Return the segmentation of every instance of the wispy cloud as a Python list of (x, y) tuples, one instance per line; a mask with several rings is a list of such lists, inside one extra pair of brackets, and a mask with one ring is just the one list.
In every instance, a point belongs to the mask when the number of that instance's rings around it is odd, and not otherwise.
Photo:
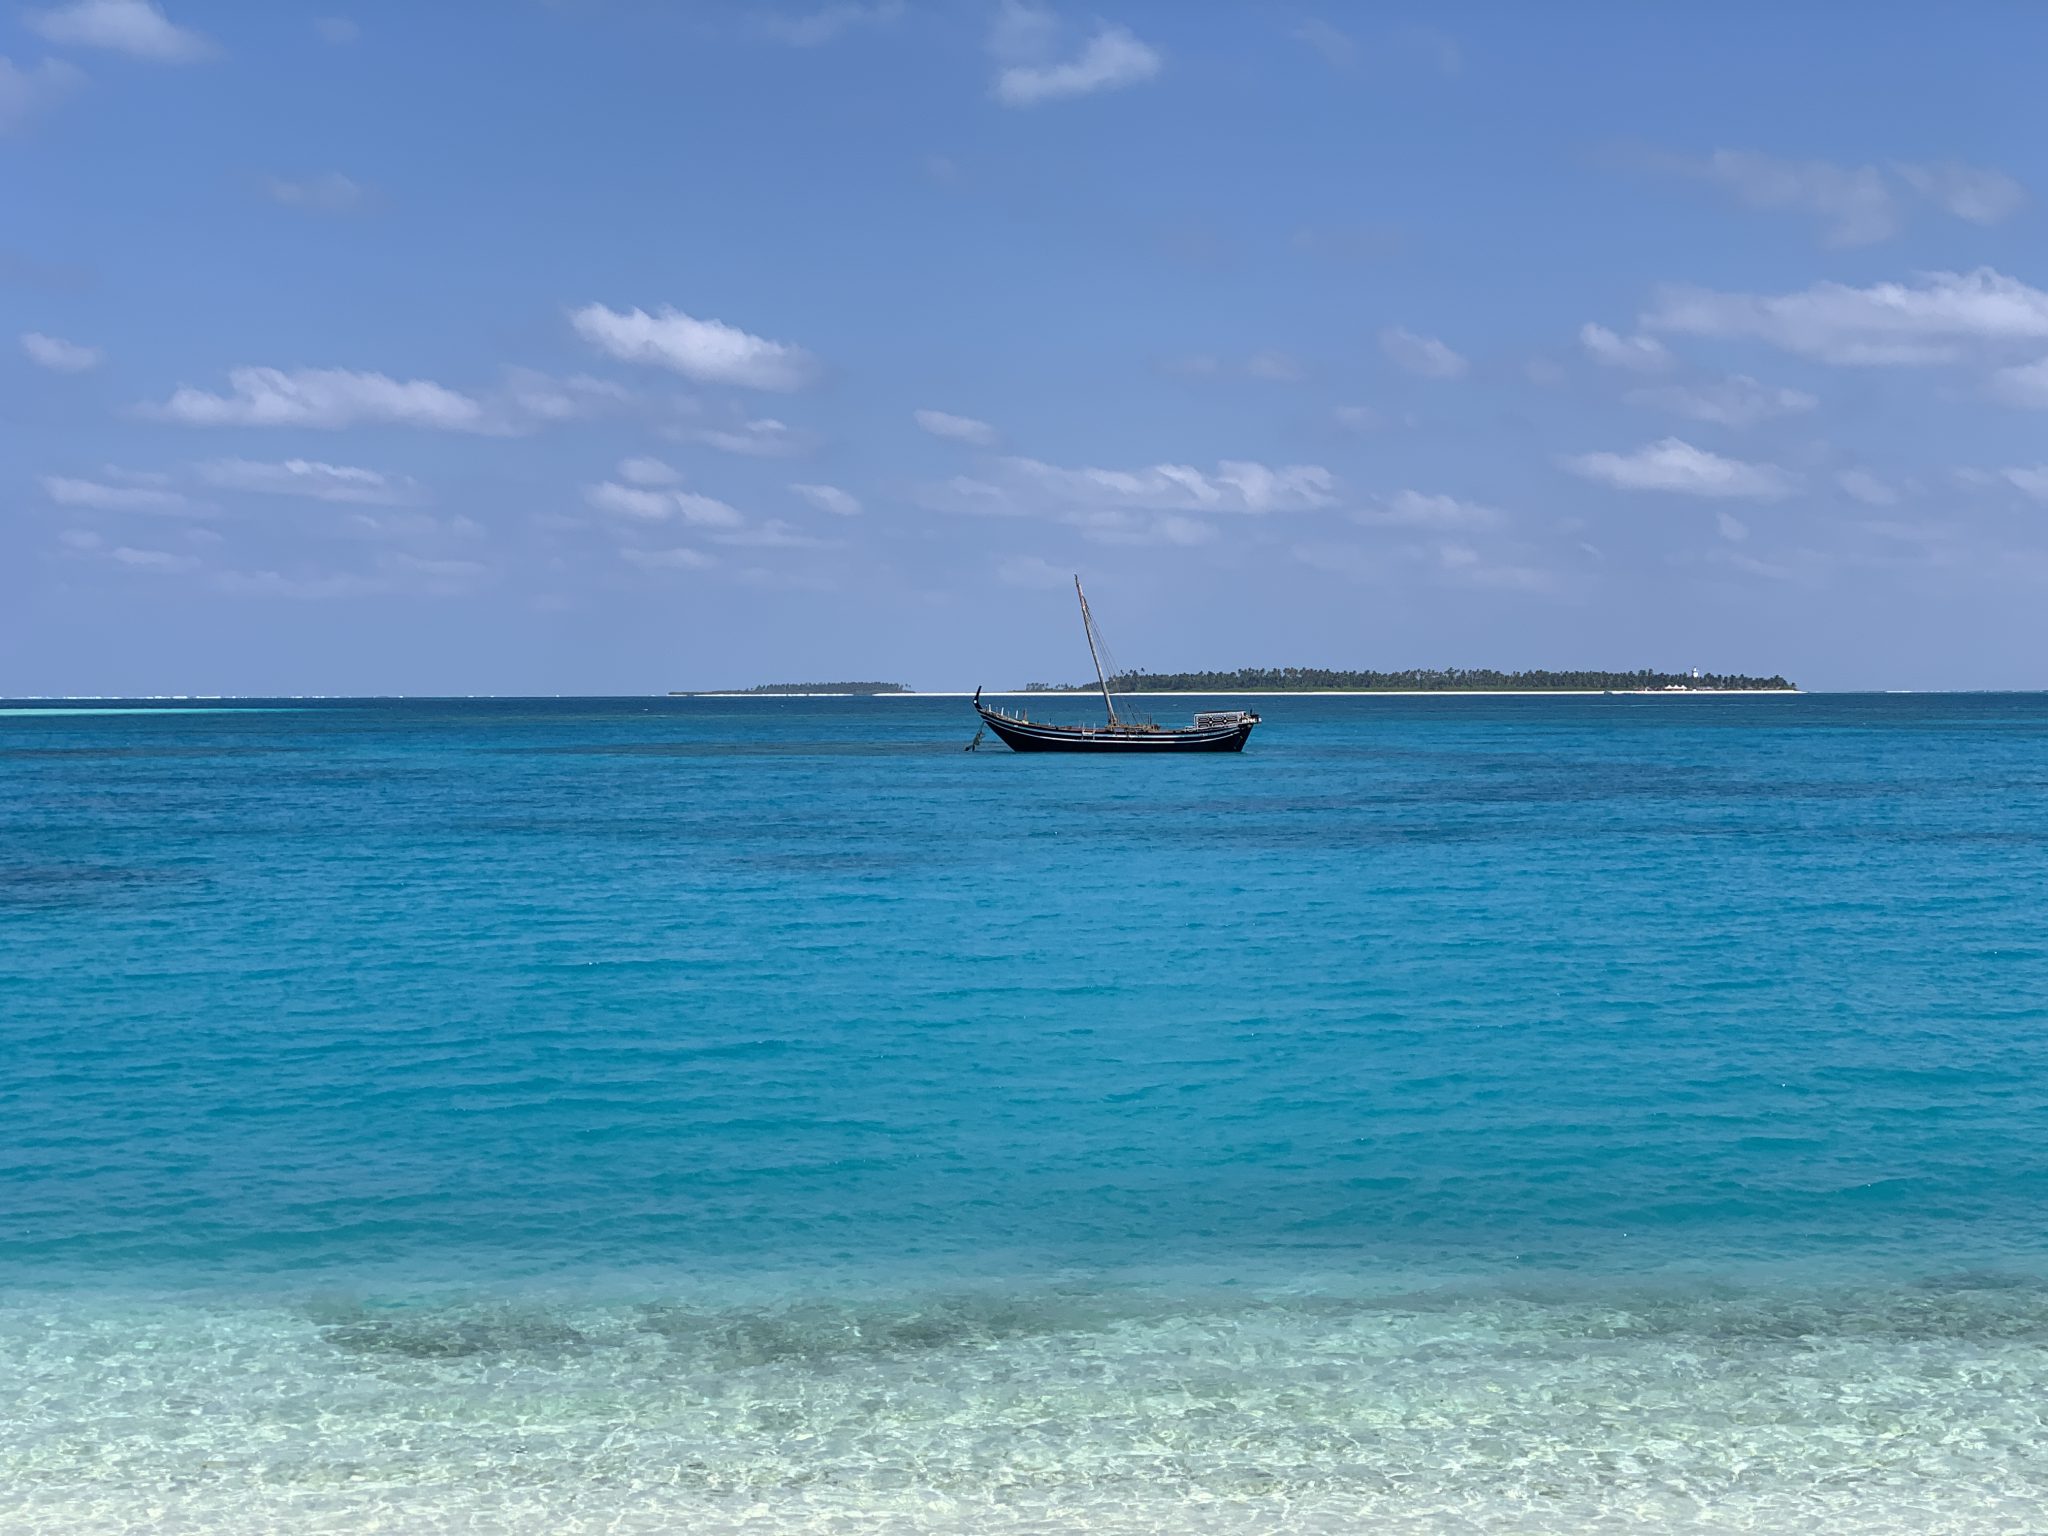
[(918, 427), (932, 436), (979, 446), (992, 446), (997, 440), (997, 432), (988, 422), (931, 409), (919, 409), (913, 412), (913, 419)]
[(368, 204), (368, 193), (360, 183), (337, 171), (302, 179), (268, 177), (264, 183), (266, 196), (282, 206), (315, 213), (342, 214), (360, 211)]
[(1180, 464), (1161, 464), (1138, 470), (1060, 467), (1030, 458), (1012, 457), (1001, 462), (1019, 488), (1039, 499), (1065, 505), (1164, 509), (1213, 513), (1259, 514), (1316, 509), (1334, 504), (1335, 479), (1324, 467), (1309, 465), (1273, 467), (1253, 461), (1221, 461), (1212, 472)]
[(845, 0), (806, 12), (765, 12), (754, 15), (753, 24), (759, 36), (794, 47), (818, 47), (829, 43), (854, 30), (893, 23), (904, 14), (905, 7), (901, 0), (876, 0), (872, 3), (857, 3), (853, 0)]
[(861, 501), (849, 492), (835, 486), (820, 484), (792, 483), (789, 489), (818, 510), (838, 516), (857, 516), (863, 509)]
[(704, 552), (686, 547), (673, 547), (657, 549), (624, 548), (619, 551), (620, 557), (629, 563), (646, 570), (697, 570), (709, 568), (717, 563), (716, 558)]
[(1356, 66), (1359, 48), (1353, 38), (1329, 22), (1316, 18), (1312, 18), (1301, 23), (1289, 32), (1289, 36), (1313, 49), (1334, 69), (1348, 70)]
[(335, 16), (326, 16), (314, 19), (314, 29), (321, 40), (331, 46), (346, 46), (360, 40), (360, 26), (350, 18)]
[(1572, 473), (1624, 490), (1651, 490), (1714, 498), (1777, 499), (1795, 488), (1792, 478), (1776, 466), (1743, 462), (1702, 450), (1673, 436), (1628, 454), (1601, 452), (1566, 457), (1562, 462)]
[(498, 395), (485, 403), (504, 430), (516, 430), (527, 424), (545, 424), (587, 419), (617, 410), (631, 403), (632, 393), (617, 383), (582, 374), (558, 377), (530, 368), (511, 368)]
[(1767, 386), (1746, 375), (1734, 375), (1719, 380), (1641, 388), (1627, 394), (1631, 403), (1660, 410), (1693, 420), (1742, 429), (1768, 419), (1812, 411), (1819, 403), (1813, 395), (1788, 388)]
[(1876, 165), (1846, 166), (1819, 159), (1792, 159), (1758, 152), (1722, 149), (1704, 157), (1652, 156), (1651, 166), (1717, 184), (1751, 209), (1801, 213), (1817, 221), (1828, 244), (1847, 247), (1883, 242), (1899, 234), (1915, 201), (1929, 204), (1959, 219), (1986, 225), (2001, 222), (2026, 203), (2025, 188), (2005, 173), (1954, 162), (1899, 162), (1887, 172)]
[(763, 417), (727, 426), (701, 429), (693, 434), (695, 439), (726, 452), (752, 457), (771, 458), (800, 457), (813, 451), (816, 443), (811, 436), (777, 419)]
[(1990, 225), (2000, 223), (2024, 206), (2028, 198), (2024, 187), (2012, 177), (1994, 170), (1973, 167), (1954, 162), (1899, 164), (1893, 169), (1914, 191), (1953, 216), (1975, 224)]
[(208, 573), (209, 585), (236, 596), (322, 601), (372, 596), (460, 597), (474, 591), (492, 575), (491, 567), (479, 561), (425, 556), (406, 551), (380, 552), (370, 570), (232, 569)]
[(585, 501), (595, 509), (640, 522), (653, 523), (675, 521), (706, 528), (734, 529), (746, 524), (741, 514), (727, 503), (708, 496), (672, 489), (656, 489), (608, 481), (586, 488)]
[(561, 379), (530, 369), (508, 369), (503, 388), (481, 398), (429, 380), (398, 380), (382, 373), (337, 369), (283, 369), (241, 366), (229, 371), (227, 393), (216, 393), (188, 385), (180, 386), (167, 401), (141, 407), (142, 415), (190, 426), (302, 427), (332, 431), (359, 425), (391, 425), (492, 435), (512, 435), (539, 426), (589, 417), (625, 404), (631, 397), (620, 385), (580, 375)]
[(199, 33), (173, 23), (153, 0), (73, 0), (65, 5), (24, 13), (23, 22), (43, 39), (60, 45), (103, 49), (162, 63), (189, 63), (204, 59), (216, 52), (213, 44)]
[(622, 311), (593, 303), (571, 313), (571, 323), (582, 338), (615, 359), (664, 367), (704, 383), (725, 384), (774, 391), (792, 391), (812, 382), (818, 371), (815, 359), (800, 347), (763, 338), (716, 320), (700, 320), (666, 305), (652, 314), (638, 308)]
[(1655, 338), (1638, 334), (1626, 337), (1595, 323), (1588, 323), (1581, 328), (1579, 339), (1582, 347), (1593, 360), (1607, 367), (1645, 373), (1662, 371), (1671, 366), (1673, 360), (1668, 349)]
[(773, 549), (830, 547), (834, 542), (805, 533), (782, 520), (770, 518), (759, 524), (710, 535), (713, 540), (723, 546), (743, 548)]
[(676, 484), (682, 477), (678, 471), (661, 459), (649, 456), (635, 456), (622, 459), (617, 468), (619, 478), (635, 486), (659, 486)]
[(1502, 513), (1492, 507), (1443, 494), (1432, 494), (1404, 488), (1370, 507), (1353, 514), (1353, 520), (1363, 526), (1386, 526), (1443, 530), (1493, 529), (1505, 521)]
[(408, 477), (387, 475), (370, 469), (296, 458), (273, 463), (234, 458), (210, 461), (197, 467), (201, 481), (216, 488), (261, 494), (293, 496), (338, 503), (384, 506), (406, 505), (420, 500), (420, 488)]
[(1403, 370), (1423, 377), (1445, 380), (1461, 377), (1468, 369), (1468, 360), (1438, 338), (1421, 335), (1400, 327), (1390, 327), (1380, 333), (1379, 341), (1382, 353)]
[(1062, 59), (1051, 57), (1059, 31), (1057, 19), (1043, 9), (1009, 0), (998, 11), (990, 41), (991, 49), (1003, 63), (994, 81), (993, 96), (1007, 106), (1026, 106), (1126, 87), (1154, 78), (1162, 68), (1161, 56), (1124, 26), (1103, 24), (1075, 56)]
[(1665, 289), (1640, 321), (1646, 329), (1699, 336), (1754, 338), (1793, 353), (1840, 365), (1907, 365), (1955, 362), (1968, 345), (2048, 340), (2048, 294), (1987, 267), (1967, 273), (1935, 272), (1923, 274), (1913, 283), (1880, 283), (1861, 288), (1826, 282), (1787, 294), (1761, 295), (1681, 287)]
[(1301, 382), (1307, 375), (1307, 368), (1300, 359), (1282, 350), (1269, 348), (1253, 354), (1247, 363), (1246, 370), (1254, 378), (1270, 382), (1287, 383)]
[(1194, 547), (1211, 542), (1217, 537), (1214, 525), (1197, 518), (1178, 513), (1143, 513), (1114, 509), (1073, 510), (1063, 519), (1091, 542), (1132, 547)]
[(183, 385), (166, 402), (146, 409), (154, 417), (193, 426), (299, 426), (332, 430), (365, 423), (396, 424), (451, 431), (488, 432), (495, 428), (490, 414), (478, 399), (427, 380), (398, 380), (381, 373), (333, 369), (284, 370), (265, 367), (242, 367), (229, 370), (229, 393), (219, 394)]
[(1047, 590), (1063, 588), (1072, 580), (1072, 576), (1043, 558), (1035, 555), (1008, 556), (997, 562), (995, 569), (997, 580), (1006, 585), (1029, 590)]
[(197, 568), (201, 562), (195, 556), (167, 551), (116, 545), (106, 550), (106, 556), (115, 563), (131, 569), (171, 574), (186, 572)]
[(54, 371), (68, 373), (80, 373), (96, 368), (103, 358), (101, 349), (36, 332), (24, 332), (20, 338), (20, 345), (25, 355), (39, 366)]
[(1845, 167), (1819, 160), (1791, 160), (1760, 153), (1722, 149), (1698, 161), (1676, 160), (1677, 167), (1721, 186), (1753, 209), (1800, 211), (1821, 221), (1830, 243), (1847, 247), (1886, 240), (1897, 233), (1901, 221), (1897, 199), (1881, 172), (1875, 166)]
[(2048, 409), (2048, 357), (2030, 364), (2009, 366), (1995, 370), (1991, 379), (1991, 388), (1994, 395), (2010, 404), (2033, 409)]
[(87, 510), (165, 515), (189, 515), (197, 509), (189, 496), (162, 484), (159, 476), (120, 477), (122, 483), (108, 483), (117, 477), (111, 473), (106, 481), (64, 476), (42, 476), (41, 484), (46, 496), (57, 506)]
[(1900, 499), (1897, 490), (1878, 476), (1866, 469), (1852, 468), (1838, 472), (1836, 482), (1844, 492), (1856, 500), (1868, 506), (1887, 507), (1895, 505)]
[(2010, 484), (2034, 500), (2048, 502), (2048, 465), (2038, 465), (2030, 467), (2009, 467), (2000, 472), (2002, 477)]
[(19, 130), (32, 118), (48, 108), (82, 81), (85, 76), (62, 60), (46, 59), (30, 70), (17, 66), (6, 56), (0, 54), (0, 136)]

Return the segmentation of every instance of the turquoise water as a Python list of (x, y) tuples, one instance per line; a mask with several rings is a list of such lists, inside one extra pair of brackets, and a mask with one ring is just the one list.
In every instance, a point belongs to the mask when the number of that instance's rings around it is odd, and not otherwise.
[(2048, 1497), (2048, 698), (1274, 699), (1243, 757), (1125, 762), (961, 752), (974, 723), (962, 700), (394, 702), (0, 715), (0, 1529), (11, 1531), (2028, 1531)]

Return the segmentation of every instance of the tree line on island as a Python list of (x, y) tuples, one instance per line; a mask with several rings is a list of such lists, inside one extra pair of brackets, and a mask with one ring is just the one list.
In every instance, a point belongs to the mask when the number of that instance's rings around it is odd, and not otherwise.
[(907, 694), (915, 691), (900, 683), (864, 681), (759, 684), (742, 688), (675, 692), (670, 696), (777, 696), (819, 694), (836, 694), (869, 696)]
[[(1122, 672), (1112, 678), (1112, 688), (1128, 692), (1219, 692), (1276, 693), (1320, 691), (1371, 692), (1567, 692), (1665, 690), (1740, 691), (1791, 691), (1793, 685), (1781, 676), (1758, 677), (1740, 674), (1695, 674), (1653, 671), (1531, 670), (1506, 672), (1490, 669), (1443, 668), (1390, 671), (1286, 667), (1194, 672), (1151, 673), (1141, 669)], [(1073, 693), (1093, 691), (1098, 685), (1030, 683), (1023, 691), (1037, 693)]]
[[(1718, 691), (1793, 691), (1793, 685), (1781, 675), (1758, 677), (1741, 674), (1675, 673), (1647, 670), (1620, 672), (1577, 670), (1410, 669), (1400, 671), (1352, 670), (1288, 667), (1195, 672), (1151, 673), (1138, 668), (1112, 676), (1111, 688), (1126, 692), (1236, 693), (1343, 692), (1603, 692), (1679, 690)], [(911, 694), (914, 690), (898, 682), (851, 681), (760, 684), (703, 693), (734, 696), (854, 695), (863, 696)], [(1026, 693), (1084, 693), (1096, 691), (1097, 683), (1033, 683), (1023, 685)]]

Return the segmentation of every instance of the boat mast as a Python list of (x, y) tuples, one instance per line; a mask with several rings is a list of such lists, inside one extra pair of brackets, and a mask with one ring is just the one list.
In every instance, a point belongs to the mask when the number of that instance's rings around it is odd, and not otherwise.
[(1115, 726), (1118, 721), (1109, 687), (1102, 669), (1095, 628), (1086, 598), (1076, 574), (1075, 584), (1084, 623), (1084, 629), (1107, 711), (1109, 724)]

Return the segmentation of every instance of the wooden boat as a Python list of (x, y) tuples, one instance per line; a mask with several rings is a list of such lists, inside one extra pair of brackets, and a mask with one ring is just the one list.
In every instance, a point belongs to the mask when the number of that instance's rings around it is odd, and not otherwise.
[(977, 687), (973, 703), (984, 725), (1014, 750), (1021, 752), (1241, 752), (1260, 716), (1246, 711), (1199, 712), (1190, 728), (1166, 728), (1120, 717), (1102, 663), (1102, 646), (1078, 577), (1075, 582), (1086, 636), (1108, 717), (1105, 726), (1074, 726), (1046, 724), (984, 705)]

